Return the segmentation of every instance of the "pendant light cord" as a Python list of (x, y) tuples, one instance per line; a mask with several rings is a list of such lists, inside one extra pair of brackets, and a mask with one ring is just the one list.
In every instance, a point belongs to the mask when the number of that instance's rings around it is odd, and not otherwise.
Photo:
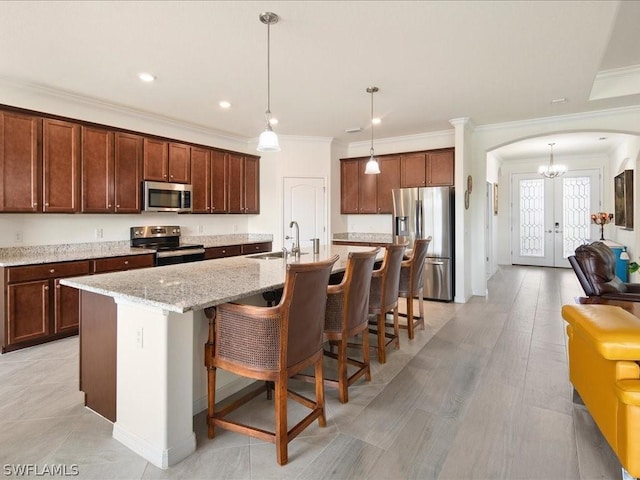
[(374, 91), (372, 88), (371, 95), (371, 143), (370, 154), (373, 158), (374, 153), (373, 144), (374, 139), (374, 135), (373, 130), (374, 130), (373, 117), (373, 99)]
[(271, 115), (270, 108), (270, 23), (267, 23), (267, 78), (268, 94), (267, 117), (267, 121), (270, 125), (270, 113)]

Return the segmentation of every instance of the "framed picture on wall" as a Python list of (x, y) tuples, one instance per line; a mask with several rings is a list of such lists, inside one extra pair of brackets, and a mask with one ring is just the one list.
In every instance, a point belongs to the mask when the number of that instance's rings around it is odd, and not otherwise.
[(634, 215), (633, 198), (634, 194), (633, 189), (633, 170), (627, 170), (614, 177), (614, 221), (615, 225), (626, 229), (633, 229), (633, 219)]

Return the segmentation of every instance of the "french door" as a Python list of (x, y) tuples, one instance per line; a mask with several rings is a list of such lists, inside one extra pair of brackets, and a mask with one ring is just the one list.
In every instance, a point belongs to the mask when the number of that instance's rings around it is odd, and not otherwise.
[(591, 213), (600, 211), (601, 200), (600, 189), (600, 172), (596, 170), (580, 170), (568, 172), (562, 176), (550, 180), (535, 173), (521, 174), (513, 174), (511, 186), (512, 210), (512, 264), (558, 267), (570, 267), (567, 257), (573, 254), (576, 247), (590, 240), (592, 236)]

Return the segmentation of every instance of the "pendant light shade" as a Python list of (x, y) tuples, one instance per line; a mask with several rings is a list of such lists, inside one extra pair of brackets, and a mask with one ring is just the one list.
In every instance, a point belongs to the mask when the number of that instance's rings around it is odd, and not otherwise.
[(380, 174), (379, 164), (377, 160), (374, 155), (373, 140), (373, 94), (378, 91), (379, 91), (378, 87), (369, 87), (365, 90), (371, 94), (371, 139), (370, 158), (367, 163), (365, 169), (365, 174)]
[(265, 12), (258, 15), (261, 22), (267, 25), (267, 108), (265, 115), (267, 124), (266, 128), (259, 138), (259, 142), (257, 147), (257, 151), (262, 152), (276, 152), (281, 151), (276, 133), (272, 130), (271, 123), (270, 98), (270, 25), (278, 22), (279, 18), (277, 14), (270, 12)]
[(538, 170), (539, 174), (546, 178), (553, 178), (564, 175), (568, 169), (562, 165), (555, 165), (553, 155), (553, 147), (556, 143), (549, 143), (550, 149), (551, 149), (550, 154), (549, 165), (541, 165)]

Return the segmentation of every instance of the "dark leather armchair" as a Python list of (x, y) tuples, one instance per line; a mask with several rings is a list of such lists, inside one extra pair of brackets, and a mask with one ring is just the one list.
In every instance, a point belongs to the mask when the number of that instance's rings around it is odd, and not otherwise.
[(602, 303), (620, 306), (636, 314), (640, 313), (640, 305), (634, 305), (630, 303), (640, 302), (640, 284), (634, 283), (623, 283), (615, 273), (615, 253), (603, 242), (598, 241), (590, 244), (578, 246), (575, 251), (575, 255), (568, 258), (587, 297), (579, 299), (579, 303)]

